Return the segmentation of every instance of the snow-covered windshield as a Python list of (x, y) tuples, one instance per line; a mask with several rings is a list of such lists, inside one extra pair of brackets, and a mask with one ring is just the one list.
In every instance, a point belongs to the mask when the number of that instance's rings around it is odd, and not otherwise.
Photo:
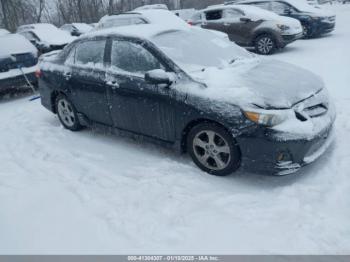
[(153, 37), (152, 41), (168, 56), (186, 71), (191, 71), (201, 69), (205, 67), (219, 67), (226, 66), (231, 63), (236, 59), (253, 57), (254, 56), (244, 49), (227, 40), (219, 37), (215, 34), (203, 30), (191, 29), (192, 30), (169, 31)]

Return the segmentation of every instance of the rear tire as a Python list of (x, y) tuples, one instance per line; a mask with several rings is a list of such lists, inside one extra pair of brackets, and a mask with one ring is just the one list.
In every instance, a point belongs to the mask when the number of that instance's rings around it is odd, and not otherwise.
[(274, 53), (276, 49), (277, 46), (276, 45), (275, 39), (269, 34), (262, 34), (257, 37), (254, 42), (255, 44), (255, 49), (257, 53), (264, 55), (270, 55)]
[(239, 168), (241, 160), (241, 155), (240, 150), (231, 134), (222, 127), (213, 123), (204, 123), (196, 126), (190, 131), (187, 137), (187, 151), (196, 165), (202, 170), (212, 175), (219, 176), (225, 176), (231, 174)]
[(60, 94), (56, 99), (56, 111), (59, 119), (62, 125), (67, 129), (73, 131), (78, 131), (82, 129), (82, 127), (79, 121), (78, 115), (76, 110), (74, 106), (70, 100), (64, 95)]

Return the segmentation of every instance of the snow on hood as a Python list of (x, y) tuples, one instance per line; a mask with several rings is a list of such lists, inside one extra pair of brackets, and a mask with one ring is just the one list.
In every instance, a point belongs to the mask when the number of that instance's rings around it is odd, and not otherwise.
[(265, 108), (273, 109), (290, 108), (298, 102), (311, 96), (321, 90), (324, 86), (323, 82), (319, 77), (308, 71), (284, 62), (262, 58), (251, 58), (236, 61), (230, 66), (222, 68), (210, 67), (200, 71), (189, 72), (189, 75), (194, 79), (205, 84), (207, 88), (199, 91), (198, 95), (202, 96), (206, 96), (210, 98), (237, 104), (243, 107), (248, 106), (253, 104)]
[(18, 34), (6, 34), (8, 35), (0, 36), (0, 41), (1, 45), (0, 46), (0, 57), (7, 57), (10, 55), (28, 53), (32, 53), (36, 55), (37, 53), (37, 49), (24, 37)]
[(136, 12), (140, 14), (149, 21), (149, 23), (153, 24), (157, 24), (165, 26), (169, 26), (172, 28), (178, 28), (189, 27), (189, 25), (182, 19), (177, 16), (172, 12), (167, 10), (144, 10)]
[(75, 40), (76, 38), (71, 36), (68, 32), (55, 28), (53, 28), (49, 30), (43, 29), (36, 29), (32, 31), (39, 37), (39, 38), (42, 42), (48, 45), (55, 45), (59, 46), (68, 44)]

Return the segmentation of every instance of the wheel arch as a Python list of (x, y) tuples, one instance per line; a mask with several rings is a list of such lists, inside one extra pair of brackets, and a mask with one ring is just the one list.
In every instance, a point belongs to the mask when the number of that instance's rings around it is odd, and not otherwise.
[(51, 108), (53, 113), (57, 114), (56, 105), (56, 100), (59, 95), (62, 95), (67, 96), (64, 92), (56, 90), (55, 89), (52, 93), (51, 91), (51, 95), (50, 99), (51, 103)]

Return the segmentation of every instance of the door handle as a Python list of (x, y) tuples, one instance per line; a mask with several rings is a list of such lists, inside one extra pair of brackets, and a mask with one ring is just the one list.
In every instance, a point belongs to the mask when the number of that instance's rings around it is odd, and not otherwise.
[(72, 77), (72, 73), (70, 72), (64, 72), (63, 75), (66, 80), (68, 80)]
[(112, 88), (114, 90), (120, 87), (117, 81), (107, 81), (106, 84)]

